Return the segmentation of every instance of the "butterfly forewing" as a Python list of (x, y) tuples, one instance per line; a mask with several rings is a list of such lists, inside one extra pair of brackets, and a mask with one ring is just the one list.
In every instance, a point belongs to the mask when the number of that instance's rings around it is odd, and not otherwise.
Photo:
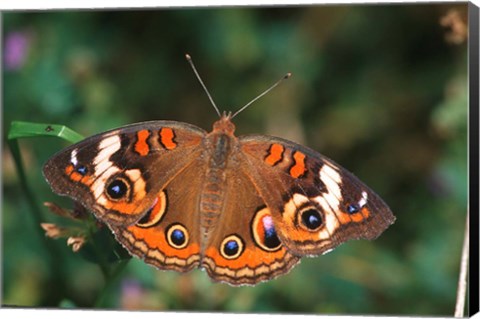
[(310, 149), (295, 143), (283, 139), (264, 136), (246, 136), (240, 138), (243, 152), (249, 157), (250, 168), (262, 194), (270, 204), (281, 241), (296, 255), (323, 254), (349, 239), (373, 239), (380, 235), (395, 219), (388, 206), (374, 192), (361, 182), (351, 173), (329, 159)]
[(150, 209), (159, 191), (173, 176), (190, 162), (200, 151), (199, 147), (205, 132), (193, 126), (171, 121), (155, 121), (132, 125), (90, 137), (77, 144), (73, 145), (58, 153), (48, 160), (43, 169), (44, 175), (54, 191), (59, 194), (70, 196), (90, 210), (103, 221), (113, 224), (130, 224), (136, 221)]

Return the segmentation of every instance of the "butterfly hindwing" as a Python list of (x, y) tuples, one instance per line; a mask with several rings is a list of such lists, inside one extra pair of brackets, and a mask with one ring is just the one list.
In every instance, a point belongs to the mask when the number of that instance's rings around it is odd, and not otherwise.
[(200, 242), (202, 237), (200, 223), (201, 218), (198, 208), (198, 203), (204, 175), (198, 173), (204, 165), (202, 160), (193, 160), (173, 177), (158, 194), (151, 210), (133, 225), (120, 225), (112, 227), (117, 240), (122, 243), (131, 254), (158, 268), (186, 272), (198, 266), (200, 262)]
[(235, 161), (236, 155), (230, 160), (237, 169), (230, 169), (226, 171), (222, 208), (218, 215), (213, 217), (213, 221), (205, 221), (214, 225), (211, 232), (207, 232), (207, 237), (205, 241), (205, 254), (202, 265), (206, 270), (210, 277), (217, 281), (224, 281), (234, 285), (248, 284), (250, 285), (274, 278), (289, 271), (300, 259), (294, 255), (280, 242), (273, 224), (272, 215), (249, 176), (243, 173), (242, 169), (243, 163)]

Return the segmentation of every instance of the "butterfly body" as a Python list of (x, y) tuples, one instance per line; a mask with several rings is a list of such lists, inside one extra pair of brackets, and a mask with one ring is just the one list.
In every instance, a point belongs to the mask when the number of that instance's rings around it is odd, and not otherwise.
[(156, 121), (134, 124), (91, 137), (56, 154), (44, 166), (44, 175), (55, 192), (72, 197), (94, 213), (97, 218), (109, 226), (117, 239), (130, 253), (159, 268), (185, 272), (197, 267), (204, 268), (212, 279), (234, 285), (255, 284), (288, 272), (303, 256), (323, 254), (349, 239), (373, 239), (380, 235), (395, 219), (389, 208), (377, 195), (350, 173), (322, 155), (301, 145), (280, 138), (258, 135), (236, 137), (230, 115), (224, 114), (214, 125), (210, 133), (189, 124), (171, 121)]

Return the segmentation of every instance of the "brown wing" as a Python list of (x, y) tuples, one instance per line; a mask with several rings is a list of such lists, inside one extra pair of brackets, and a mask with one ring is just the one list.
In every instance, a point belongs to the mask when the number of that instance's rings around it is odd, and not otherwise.
[(152, 209), (136, 223), (132, 225), (125, 225), (111, 226), (117, 240), (123, 244), (131, 254), (160, 269), (166, 269), (184, 272), (188, 271), (199, 265), (201, 249), (201, 235), (200, 218), (198, 206), (200, 191), (202, 187), (204, 172), (204, 161), (200, 158), (196, 158), (169, 181), (162, 190), (158, 191), (157, 199)]
[(90, 137), (61, 151), (48, 160), (43, 169), (44, 174), (54, 192), (63, 195), (68, 195), (85, 206), (89, 210), (93, 211), (97, 218), (108, 224), (115, 225), (132, 224), (139, 220), (152, 207), (159, 193), (170, 180), (190, 163), (201, 151), (199, 146), (206, 132), (194, 126), (182, 123), (169, 121), (154, 121), (135, 124)]
[(299, 258), (290, 253), (280, 241), (273, 225), (272, 215), (250, 178), (243, 172), (241, 164), (232, 159), (233, 166), (225, 171), (226, 175), (222, 210), (215, 223), (215, 227), (207, 238), (202, 265), (206, 270), (209, 276), (216, 281), (222, 281), (234, 285), (253, 285), (263, 281), (272, 279), (287, 272), (298, 262)]
[(250, 175), (271, 210), (280, 239), (289, 250), (298, 255), (316, 255), (324, 253), (350, 239), (375, 239), (396, 219), (383, 200), (351, 173), (329, 159), (312, 150), (298, 144), (283, 139), (264, 136), (246, 136), (240, 138), (243, 151), (249, 164)]

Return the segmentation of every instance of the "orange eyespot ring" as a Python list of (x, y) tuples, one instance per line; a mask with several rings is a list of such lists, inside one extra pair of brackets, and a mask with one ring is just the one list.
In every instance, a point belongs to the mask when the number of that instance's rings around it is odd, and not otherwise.
[(105, 189), (105, 193), (110, 200), (114, 201), (118, 201), (122, 200), (126, 198), (130, 198), (131, 188), (131, 182), (123, 177), (119, 176), (115, 176), (106, 183)]
[(272, 217), (268, 208), (263, 208), (256, 213), (252, 223), (252, 231), (255, 243), (263, 250), (271, 252), (276, 251), (281, 248), (282, 245), (278, 237), (275, 229), (273, 223)]
[(167, 205), (167, 199), (166, 192), (162, 191), (155, 200), (152, 206), (147, 212), (136, 224), (136, 226), (144, 228), (152, 227), (159, 223), (165, 213)]

